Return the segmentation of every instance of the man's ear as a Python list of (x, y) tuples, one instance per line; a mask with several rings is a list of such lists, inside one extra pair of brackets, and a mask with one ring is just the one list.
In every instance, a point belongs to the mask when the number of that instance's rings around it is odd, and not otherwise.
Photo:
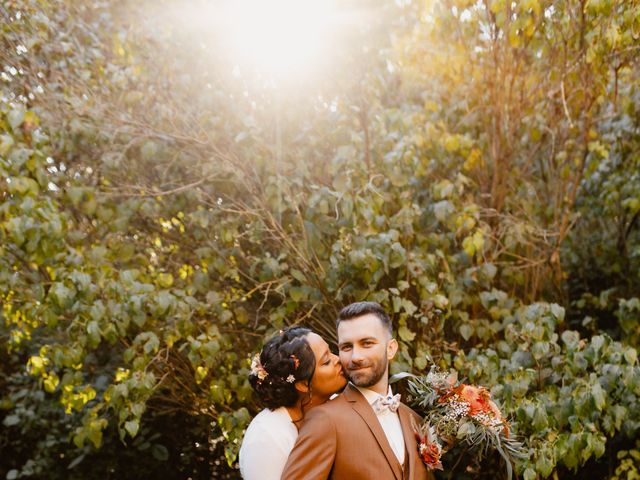
[(399, 346), (397, 341), (395, 338), (391, 338), (393, 339), (390, 339), (387, 345), (387, 356), (388, 360), (392, 360), (395, 356), (398, 350)]
[(301, 393), (307, 393), (310, 389), (307, 381), (301, 380), (302, 381), (297, 381), (294, 385), (297, 391)]

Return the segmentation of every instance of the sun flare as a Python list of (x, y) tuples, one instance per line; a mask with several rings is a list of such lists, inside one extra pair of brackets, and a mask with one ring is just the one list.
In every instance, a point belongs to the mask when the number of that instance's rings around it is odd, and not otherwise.
[(227, 46), (239, 65), (275, 80), (296, 77), (318, 67), (326, 58), (330, 52), (332, 33), (336, 26), (336, 12), (330, 0), (237, 0), (227, 3), (224, 14), (224, 23), (227, 30)]

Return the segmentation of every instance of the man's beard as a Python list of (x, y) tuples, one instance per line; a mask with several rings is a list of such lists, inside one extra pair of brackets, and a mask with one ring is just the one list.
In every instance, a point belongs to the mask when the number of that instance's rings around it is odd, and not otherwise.
[(362, 365), (349, 365), (348, 367), (368, 366), (371, 368), (366, 372), (358, 370), (352, 372), (349, 368), (345, 370), (351, 382), (355, 385), (362, 388), (367, 388), (373, 386), (383, 377), (387, 369), (388, 361), (386, 357), (383, 357), (375, 361), (369, 365), (366, 364)]

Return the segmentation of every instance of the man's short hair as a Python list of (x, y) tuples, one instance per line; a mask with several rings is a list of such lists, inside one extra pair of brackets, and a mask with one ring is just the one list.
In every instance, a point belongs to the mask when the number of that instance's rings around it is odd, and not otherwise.
[(339, 313), (336, 323), (336, 327), (343, 321), (347, 321), (369, 314), (375, 315), (381, 322), (383, 326), (388, 330), (391, 335), (393, 334), (393, 328), (391, 319), (381, 305), (376, 302), (366, 301), (352, 303), (344, 307)]

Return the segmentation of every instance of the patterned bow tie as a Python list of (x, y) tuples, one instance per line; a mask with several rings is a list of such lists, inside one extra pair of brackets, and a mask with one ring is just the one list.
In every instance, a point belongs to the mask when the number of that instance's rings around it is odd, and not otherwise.
[(400, 404), (401, 394), (395, 394), (397, 395), (384, 397), (382, 396), (378, 397), (373, 403), (372, 406), (376, 415), (380, 414), (386, 409), (394, 413), (398, 410)]

